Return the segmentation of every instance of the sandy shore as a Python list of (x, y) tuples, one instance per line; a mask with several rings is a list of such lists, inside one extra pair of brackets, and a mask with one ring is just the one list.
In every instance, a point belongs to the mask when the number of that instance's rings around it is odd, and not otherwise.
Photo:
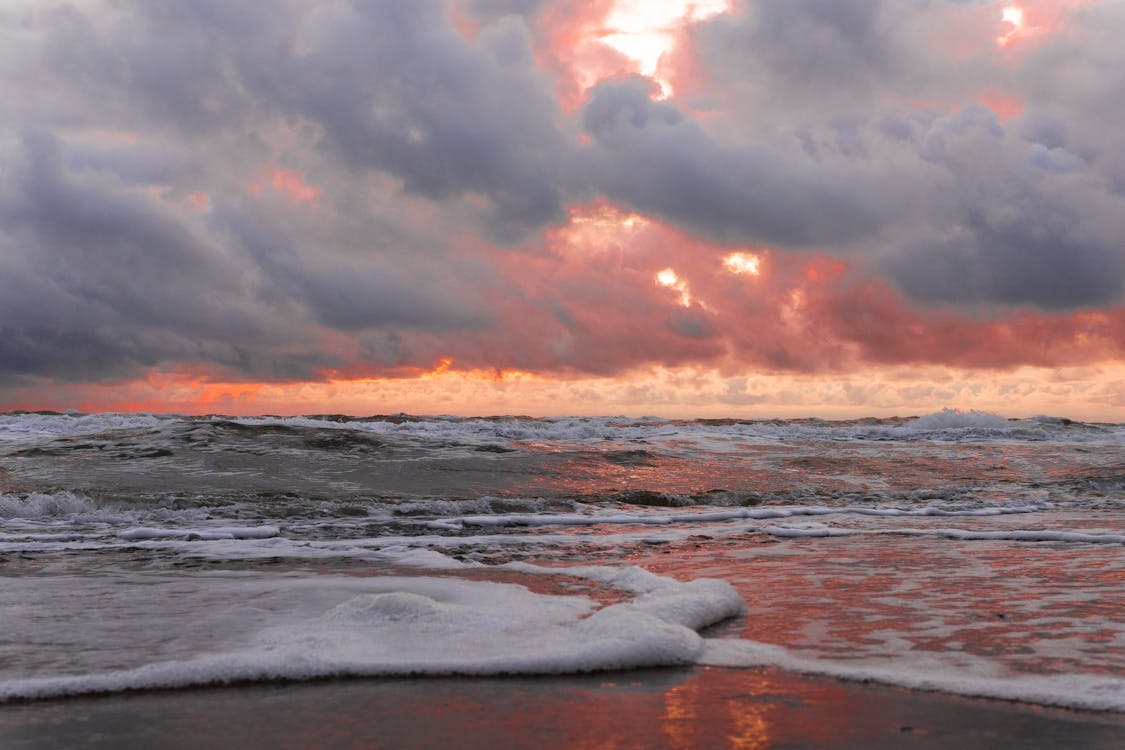
[(1117, 748), (1125, 746), (1125, 716), (1064, 711), (794, 675), (771, 669), (743, 670), (696, 668), (538, 678), (367, 680), (176, 691), (42, 702), (0, 707), (0, 746), (9, 750), (53, 748), (483, 748), (958, 748)]

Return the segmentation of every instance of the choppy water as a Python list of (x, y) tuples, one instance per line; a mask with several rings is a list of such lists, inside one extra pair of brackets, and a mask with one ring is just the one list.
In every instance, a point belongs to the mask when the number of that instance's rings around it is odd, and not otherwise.
[(7, 414), (0, 418), (0, 700), (224, 682), (342, 675), (558, 673), (668, 664), (765, 665), (853, 679), (1079, 708), (1125, 710), (1125, 426), (1051, 419), (1007, 420), (989, 414), (944, 412), (916, 419), (824, 421), (372, 417), (200, 418), (143, 415)]

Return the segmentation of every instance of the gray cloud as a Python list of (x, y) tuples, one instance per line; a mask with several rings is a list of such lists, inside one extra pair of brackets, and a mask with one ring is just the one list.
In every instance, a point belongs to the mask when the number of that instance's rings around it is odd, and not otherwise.
[[(478, 290), (488, 284), (487, 274), (473, 278), (478, 269), (469, 264), (424, 251), (410, 240), (389, 240), (396, 234), (395, 227), (376, 221), (359, 221), (348, 238), (348, 220), (333, 216), (326, 224), (278, 219), (254, 208), (229, 206), (215, 212), (214, 223), (241, 250), (269, 285), (262, 293), (273, 299), (299, 301), (319, 324), (351, 333), (381, 326), (399, 326), (430, 331), (470, 330), (486, 326), (490, 317)], [(337, 232), (330, 245), (323, 244), (332, 232)]]
[(348, 163), (388, 171), (403, 179), (406, 189), (436, 201), (470, 193), (485, 197), (490, 205), (488, 230), (503, 243), (521, 240), (529, 232), (563, 217), (559, 168), (567, 147), (556, 125), (559, 110), (550, 93), (549, 80), (534, 70), (527, 31), (522, 21), (510, 16), (483, 30), (475, 47), (468, 44), (447, 25), (438, 2), (374, 3), (327, 7), (308, 23), (300, 52), (289, 60), (282, 99), (297, 115), (313, 119)]
[(836, 114), (868, 106), (891, 93), (899, 93), (927, 78), (926, 61), (909, 47), (909, 39), (904, 36), (903, 20), (912, 10), (908, 4), (876, 0), (853, 0), (844, 3), (831, 0), (793, 0), (773, 2), (745, 2), (741, 13), (707, 23), (699, 33), (700, 48), (710, 69), (725, 83), (747, 91), (757, 105), (809, 111), (819, 118), (829, 106)]
[(942, 170), (931, 191), (933, 220), (887, 247), (883, 265), (909, 296), (922, 301), (980, 304), (1035, 305), (1050, 310), (1114, 304), (1120, 300), (1125, 280), (1125, 222), (1120, 201), (1105, 191), (1104, 183), (1080, 156), (1060, 146), (1052, 148), (1029, 142), (1005, 128), (988, 109), (978, 106), (965, 109), (951, 117), (936, 119), (920, 143), (924, 159)]
[(271, 353), (288, 339), (271, 331), (271, 309), (254, 307), (253, 292), (243, 281), (246, 269), (199, 230), (143, 192), (128, 188), (113, 176), (98, 172), (72, 172), (57, 139), (40, 131), (26, 134), (18, 151), (6, 154), (0, 189), (0, 218), (4, 231), (0, 239), (0, 320), (4, 320), (4, 346), (0, 352), (0, 374), (47, 374), (61, 378), (88, 379), (124, 375), (165, 360), (204, 361), (249, 371), (308, 372), (301, 356), (289, 357)]
[(467, 7), (475, 17), (486, 23), (492, 23), (508, 15), (532, 16), (537, 13), (547, 4), (547, 0), (470, 0)]
[[(1113, 30), (1125, 25), (1125, 10), (1109, 3), (1075, 11), (1069, 33), (1053, 34), (1019, 50), (1016, 66), (992, 43), (998, 30), (942, 27), (959, 13), (951, 3), (831, 2), (812, 0), (777, 3), (747, 0), (738, 14), (707, 22), (694, 37), (697, 49), (738, 119), (724, 122), (728, 136), (741, 124), (761, 143), (773, 143), (774, 170), (795, 179), (805, 174), (823, 190), (836, 185), (864, 196), (850, 222), (829, 212), (823, 230), (809, 238), (776, 233), (774, 241), (791, 248), (801, 238), (821, 242), (825, 250), (850, 254), (893, 281), (911, 299), (929, 304), (1031, 306), (1051, 311), (1120, 304), (1125, 280), (1125, 134), (1104, 124), (1125, 118), (1125, 99), (1117, 94), (1125, 84), (1125, 54)], [(794, 191), (768, 191), (775, 217), (805, 201), (801, 216), (814, 226), (818, 218), (816, 192), (799, 183)], [(973, 99), (1001, 93), (1024, 104), (1024, 113), (1005, 122)], [(815, 165), (803, 173), (801, 161), (779, 147), (778, 132), (797, 138)], [(964, 44), (964, 33), (980, 34), (974, 54), (942, 55), (944, 49)], [(735, 176), (749, 162), (728, 149), (721, 174)], [(752, 200), (746, 214), (753, 230), (770, 225), (754, 215)]]
[(847, 164), (815, 163), (801, 154), (784, 153), (752, 145), (738, 145), (718, 142), (674, 105), (650, 99), (651, 86), (641, 78), (598, 84), (583, 112), (583, 124), (598, 146), (588, 156), (589, 173), (600, 192), (645, 211), (658, 213), (705, 236), (724, 242), (755, 242), (797, 247), (849, 242), (875, 230), (881, 212), (890, 210), (856, 189), (856, 180), (870, 181), (863, 168), (850, 168)]

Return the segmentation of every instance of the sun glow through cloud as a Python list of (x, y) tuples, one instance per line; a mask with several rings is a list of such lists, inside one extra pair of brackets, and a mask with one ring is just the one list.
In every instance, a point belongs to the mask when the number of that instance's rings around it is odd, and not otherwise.
[(666, 98), (673, 93), (671, 83), (660, 75), (661, 58), (675, 48), (679, 29), (683, 24), (701, 21), (729, 11), (731, 5), (729, 0), (619, 0), (605, 19), (605, 31), (598, 39), (636, 64), (638, 72), (655, 80), (660, 87), (662, 97)]
[(997, 43), (1001, 46), (1006, 46), (1010, 44), (1020, 35), (1025, 31), (1025, 13), (1024, 9), (1018, 6), (1007, 6), (1002, 9), (1001, 20), (1010, 26), (1009, 30), (1001, 36), (997, 38)]
[(736, 252), (724, 257), (723, 262), (724, 267), (730, 272), (737, 275), (749, 275), (756, 276), (760, 275), (760, 268), (761, 260), (759, 256), (747, 253), (740, 252)]
[(660, 285), (674, 290), (679, 292), (679, 303), (684, 307), (690, 307), (692, 304), (692, 296), (687, 282), (679, 277), (677, 273), (671, 268), (666, 268), (656, 274), (656, 282)]

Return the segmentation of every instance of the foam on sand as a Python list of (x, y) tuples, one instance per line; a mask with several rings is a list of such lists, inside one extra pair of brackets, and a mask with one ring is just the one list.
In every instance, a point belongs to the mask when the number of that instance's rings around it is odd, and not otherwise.
[[(695, 663), (705, 643), (695, 630), (744, 611), (744, 604), (727, 582), (702, 580), (682, 583), (640, 571), (586, 569), (581, 575), (619, 581), (635, 595), (631, 600), (599, 608), (588, 597), (536, 595), (520, 585), (433, 577), (356, 579), (322, 576), (301, 581), (274, 580), (275, 587), (316, 585), (317, 597), (294, 597), (296, 610), (277, 615), (287, 621), (264, 626), (248, 637), (240, 632), (230, 638), (244, 642), (181, 659), (156, 661), (132, 668), (71, 675), (19, 678), (0, 683), (0, 701), (27, 700), (72, 695), (269, 680), (301, 680), (345, 676), (558, 674)], [(322, 603), (334, 586), (338, 601), (317, 612), (299, 611), (311, 601)], [(254, 601), (248, 588), (246, 600), (227, 604), (234, 613)]]
[(1047, 706), (1099, 711), (1125, 711), (1125, 678), (1096, 674), (998, 674), (991, 664), (983, 664), (981, 669), (971, 670), (943, 664), (938, 659), (927, 659), (920, 655), (883, 664), (834, 660), (800, 655), (778, 646), (746, 640), (728, 639), (708, 639), (698, 662), (705, 665), (728, 667), (749, 667), (772, 666), (794, 672), (823, 675), (851, 681), (874, 682), (920, 690), (945, 692), (967, 696), (1024, 702)]

